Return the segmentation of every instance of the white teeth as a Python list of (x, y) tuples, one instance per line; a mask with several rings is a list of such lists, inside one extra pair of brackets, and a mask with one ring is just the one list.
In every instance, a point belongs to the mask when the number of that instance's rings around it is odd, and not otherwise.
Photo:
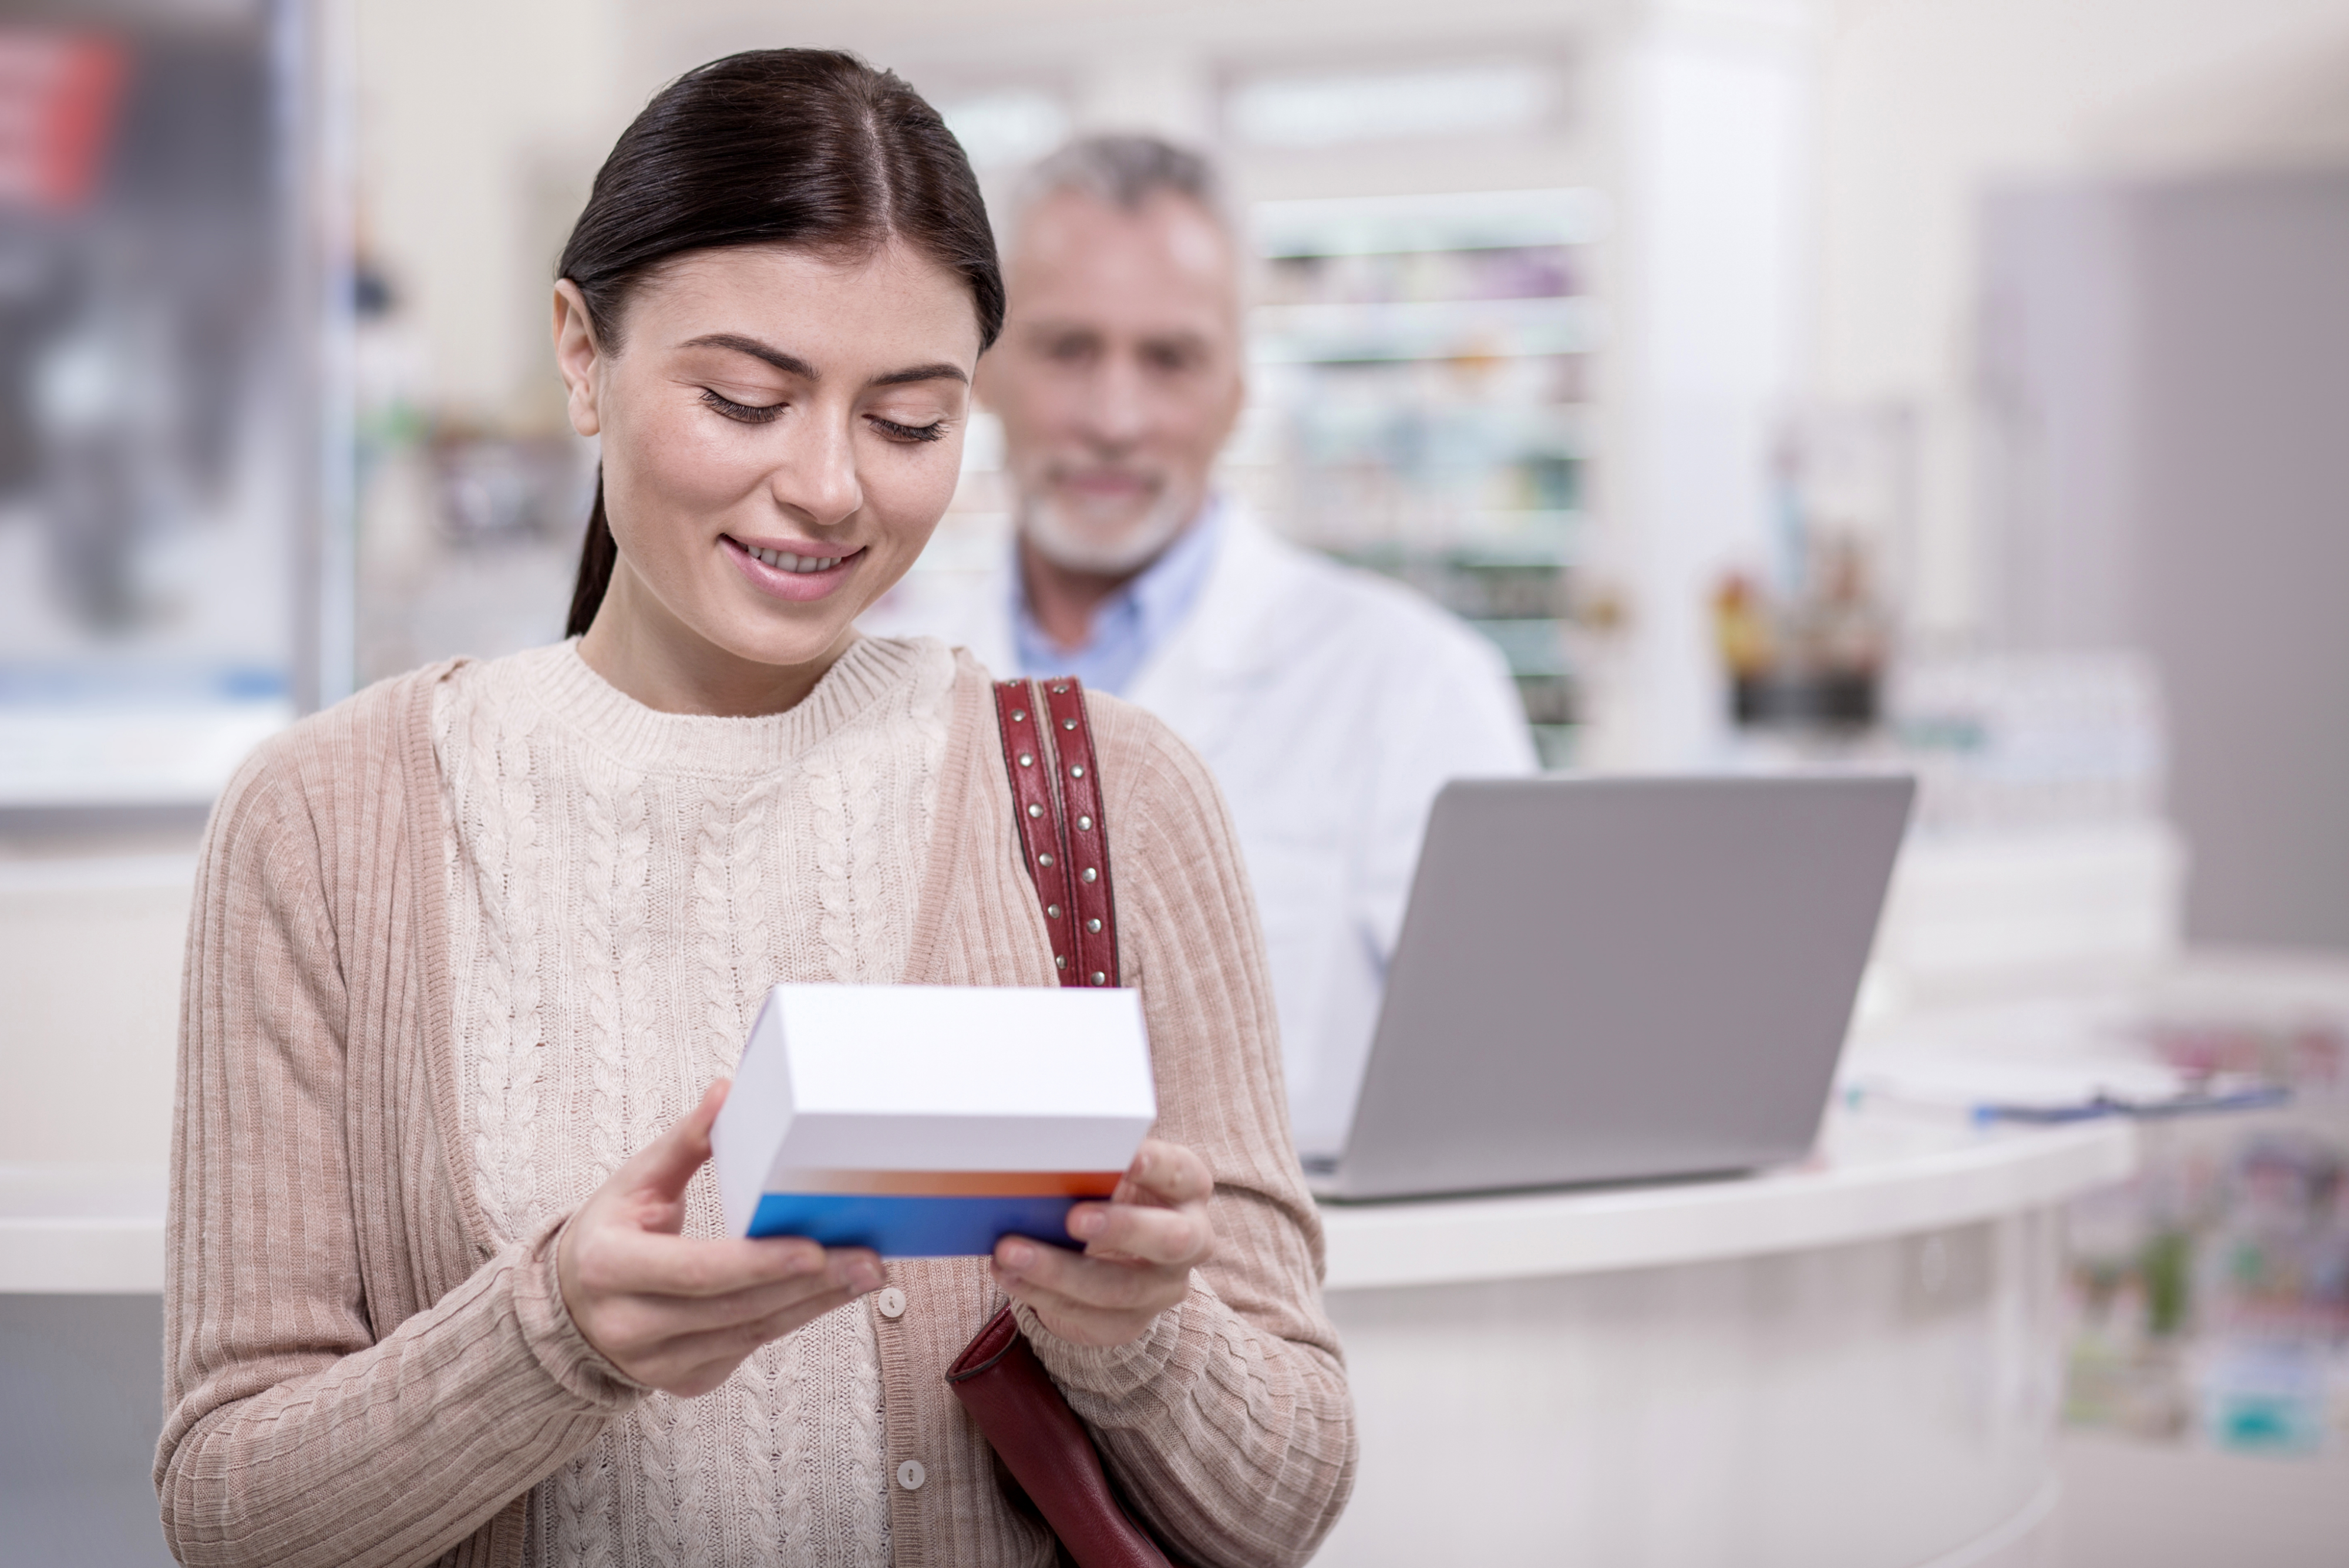
[(781, 551), (744, 545), (747, 552), (763, 563), (785, 571), (802, 574), (826, 571), (838, 565), (843, 557), (805, 557)]

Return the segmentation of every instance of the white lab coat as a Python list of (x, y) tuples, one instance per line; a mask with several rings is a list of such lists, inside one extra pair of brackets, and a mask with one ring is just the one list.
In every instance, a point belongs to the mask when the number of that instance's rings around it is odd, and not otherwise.
[[(1521, 707), (1497, 649), (1417, 594), (1282, 541), (1233, 506), (1195, 605), (1140, 671), (1125, 697), (1160, 716), (1202, 755), (1225, 792), (1254, 889), (1268, 950), (1292, 1117), (1300, 1151), (1334, 1154), (1344, 1142), (1431, 803), (1451, 777), (1525, 774), (1537, 766)], [(866, 629), (898, 634), (927, 632), (966, 648), (999, 677), (1016, 671), (1009, 564), (945, 603), (896, 595), (865, 620)]]

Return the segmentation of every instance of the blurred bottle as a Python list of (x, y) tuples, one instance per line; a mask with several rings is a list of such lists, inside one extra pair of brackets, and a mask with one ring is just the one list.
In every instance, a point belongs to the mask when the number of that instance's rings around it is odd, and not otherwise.
[(1733, 570), (1720, 580), (1713, 603), (1715, 640), (1731, 695), (1733, 720), (1740, 727), (1840, 735), (1856, 734), (1874, 727), (1878, 716), (1878, 697), (1889, 639), (1889, 618), (1872, 591), (1866, 553), (1857, 540), (1833, 535), (1806, 549), (1812, 571), (1802, 593), (1791, 605), (1773, 605), (1753, 576)]
[(1770, 707), (1766, 685), (1777, 663), (1776, 640), (1761, 592), (1750, 576), (1733, 571), (1723, 576), (1714, 594), (1713, 618), (1716, 646), (1730, 684), (1733, 721), (1743, 728), (1764, 722)]

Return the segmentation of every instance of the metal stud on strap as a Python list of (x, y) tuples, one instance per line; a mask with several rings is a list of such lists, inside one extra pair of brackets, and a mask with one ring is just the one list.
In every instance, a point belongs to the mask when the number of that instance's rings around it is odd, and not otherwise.
[(1029, 682), (1003, 682), (996, 687), (997, 709), (1009, 778), (1017, 811), (1025, 821), (1019, 845), (1045, 914), (1049, 944), (1065, 983), (1077, 983), (1080, 972), (1071, 972), (1070, 955), (1079, 951), (1074, 909), (1066, 891), (1066, 871), (1061, 867), (1066, 835), (1054, 782), (1048, 769), (1035, 765), (1039, 753), (1032, 742), (1024, 749), (1012, 744), (1013, 732), (1026, 724), (1035, 697)]
[[(1115, 921), (1105, 822), (1094, 761), (1092, 735), (1081, 682), (1061, 677), (1044, 684), (1013, 680), (997, 684), (996, 696), (1009, 781), (1017, 808), (1028, 825), (1019, 845), (1044, 912), (1051, 950), (1063, 984), (1114, 985), (1119, 983)], [(1023, 750), (1010, 743), (1013, 726), (1025, 723), (1030, 705), (1043, 708), (1050, 746)], [(1087, 865), (1072, 882), (1066, 870), (1071, 826), (1086, 836)]]

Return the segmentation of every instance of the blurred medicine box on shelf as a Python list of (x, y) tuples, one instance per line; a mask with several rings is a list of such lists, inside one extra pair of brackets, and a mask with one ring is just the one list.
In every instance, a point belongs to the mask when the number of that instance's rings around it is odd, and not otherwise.
[(1074, 1200), (1110, 1197), (1155, 1118), (1154, 1089), (1138, 994), (1131, 990), (776, 984), (755, 1022), (712, 1137), (728, 1235), (803, 1235), (828, 1246), (867, 1245), (885, 1256), (982, 1255), (1009, 1232), (1067, 1246), (1066, 1216)]

